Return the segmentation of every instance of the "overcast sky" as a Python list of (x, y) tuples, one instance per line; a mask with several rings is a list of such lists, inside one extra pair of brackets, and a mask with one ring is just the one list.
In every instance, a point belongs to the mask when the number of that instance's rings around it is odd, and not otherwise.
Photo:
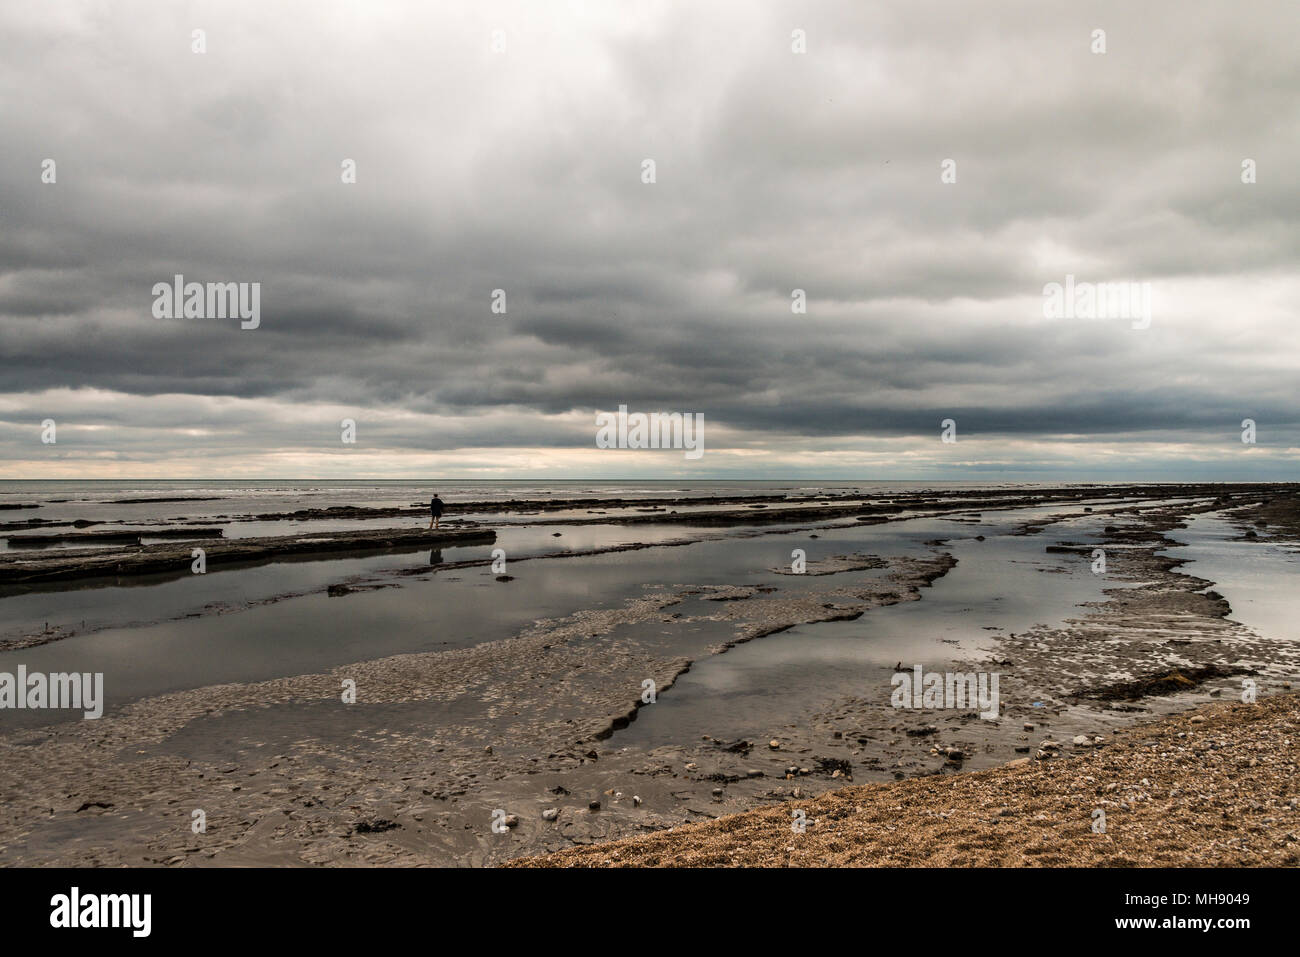
[[(1297, 3), (1121, 2), (558, 3), (0, 2), (0, 478), (383, 477), (641, 477), (1013, 479), (1295, 479), (1300, 440), (1300, 59)], [(703, 413), (706, 454), (596, 449), (595, 412), (618, 409)], [(237, 320), (154, 318), (152, 287), (180, 273), (190, 282), (261, 282), (261, 327), (244, 331)], [(1151, 327), (1116, 318), (1046, 318), (1043, 287), (1073, 274), (1077, 282), (1150, 282)], [(1257, 444), (1241, 442), (1243, 418), (1257, 421)], [(355, 446), (341, 442), (342, 419), (357, 421)], [(807, 313), (792, 313), (792, 290), (806, 290)], [(493, 289), (506, 290), (506, 314), (491, 311)], [(957, 442), (939, 440), (945, 418), (956, 420)], [(55, 420), (57, 442), (42, 443), (43, 420)], [(356, 183), (342, 182), (345, 159), (356, 161)], [(944, 160), (955, 160), (956, 182), (942, 182)], [(44, 160), (55, 160), (55, 183), (42, 182)]]

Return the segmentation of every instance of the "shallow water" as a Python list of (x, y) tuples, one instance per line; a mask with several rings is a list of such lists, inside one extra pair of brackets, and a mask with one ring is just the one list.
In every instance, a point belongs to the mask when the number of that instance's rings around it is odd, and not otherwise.
[(1185, 545), (1161, 553), (1190, 560), (1178, 571), (1214, 582), (1213, 590), (1225, 597), (1233, 609), (1230, 616), (1265, 637), (1300, 641), (1300, 622), (1296, 614), (1296, 591), (1300, 584), (1300, 549), (1267, 542), (1261, 529), (1260, 541), (1241, 541), (1239, 528), (1210, 512), (1190, 518), (1186, 528), (1168, 532), (1166, 536)]
[[(862, 550), (884, 555), (927, 554), (926, 540), (951, 534), (968, 535), (975, 526), (929, 519), (887, 525), (857, 526), (822, 532), (820, 540), (763, 530), (730, 530), (725, 537), (679, 546), (564, 558), (506, 562), (514, 582), (497, 582), (490, 568), (478, 567), (396, 579), (394, 587), (330, 598), (320, 591), (228, 613), (106, 629), (23, 650), (0, 653), (0, 669), (12, 671), (21, 662), (32, 672), (103, 672), (110, 709), (137, 698), (214, 684), (319, 672), (346, 663), (398, 654), (459, 647), (511, 636), (541, 618), (563, 617), (581, 608), (614, 608), (654, 586), (772, 584), (791, 590), (815, 586), (812, 580), (776, 575), (770, 569), (788, 565), (792, 547), (804, 547), (811, 559)], [(393, 555), (370, 559), (280, 564), (135, 588), (72, 592), (55, 598), (71, 600), (72, 621), (78, 621), (76, 602), (88, 608), (112, 591), (120, 615), (138, 618), (165, 608), (174, 613), (202, 591), (205, 601), (217, 601), (223, 587), (230, 603), (250, 601), (250, 592), (281, 594), (289, 584), (316, 588), (350, 574), (402, 566)], [(492, 547), (504, 547), (508, 556), (552, 550), (557, 542), (589, 545), (645, 537), (646, 529), (612, 526), (502, 529), (497, 546), (468, 546), (443, 552), (443, 557), (488, 557)], [(4, 712), (4, 726), (42, 723), (58, 713)], [(51, 598), (43, 595), (4, 599), (9, 607)], [(656, 525), (652, 533), (674, 538), (685, 530)], [(405, 567), (416, 567), (429, 553), (412, 555)]]
[(857, 620), (804, 625), (737, 646), (726, 653), (700, 660), (651, 706), (641, 708), (634, 723), (611, 739), (611, 745), (651, 748), (702, 737), (767, 739), (785, 726), (848, 696), (887, 706), (895, 667), (947, 670), (953, 658), (978, 659), (992, 650), (994, 633), (1021, 633), (1036, 624), (1056, 625), (1077, 612), (1079, 604), (1100, 599), (1105, 583), (1080, 556), (1045, 553), (1044, 547), (1060, 539), (1059, 529), (1029, 536), (997, 535), (995, 525), (962, 526), (963, 534), (988, 536), (983, 543), (967, 537), (944, 546), (959, 560), (957, 566), (923, 590), (919, 601), (871, 609)]
[[(1081, 602), (1098, 598), (1101, 582), (1089, 573), (1084, 555), (1046, 555), (1044, 546), (1059, 540), (1090, 541), (1100, 522), (1093, 515), (1057, 524), (1036, 535), (1010, 535), (1026, 519), (1072, 510), (1045, 506), (1027, 510), (985, 511), (979, 522), (930, 517), (873, 525), (850, 522), (812, 532), (779, 526), (701, 530), (680, 526), (499, 526), (497, 544), (446, 549), (435, 560), (487, 559), (493, 547), (505, 548), (511, 582), (498, 582), (489, 567), (446, 570), (426, 575), (385, 577), (385, 573), (427, 566), (430, 552), (275, 564), (151, 584), (17, 596), (0, 600), (7, 621), (71, 625), (93, 615), (111, 627), (24, 650), (0, 653), (0, 670), (104, 672), (109, 709), (137, 698), (208, 685), (320, 672), (344, 664), (402, 653), (441, 650), (510, 637), (542, 618), (560, 618), (584, 608), (613, 608), (655, 586), (775, 585), (786, 594), (833, 585), (833, 577), (777, 575), (773, 569), (788, 567), (794, 547), (805, 549), (809, 561), (853, 552), (889, 556), (933, 554), (934, 539), (949, 539), (960, 564), (913, 603), (870, 611), (858, 621), (806, 626), (737, 647), (727, 654), (702, 660), (662, 702), (687, 702), (658, 710), (709, 706), (709, 688), (724, 688), (733, 717), (753, 711), (763, 719), (785, 708), (782, 695), (821, 700), (838, 693), (858, 694), (878, 670), (901, 659), (924, 664), (982, 650), (993, 628), (1019, 632), (1036, 623), (1054, 624)], [(725, 628), (671, 626), (643, 630), (637, 639), (654, 645), (657, 653), (694, 657), (731, 635)], [(712, 538), (687, 545), (519, 562), (524, 555), (643, 541), (660, 541), (704, 534)], [(323, 586), (354, 576), (372, 576), (395, 587), (329, 598)], [(47, 723), (59, 713), (4, 712), (3, 727)], [(231, 613), (197, 615), (207, 605), (234, 606)], [(271, 603), (246, 606), (288, 592), (310, 592)], [(682, 729), (696, 719), (682, 712)], [(654, 730), (640, 721), (637, 734)]]
[(204, 576), (191, 575), (188, 562), (173, 576), (139, 576), (87, 587), (81, 581), (7, 589), (18, 593), (0, 599), (0, 637), (32, 633), (48, 625), (76, 631), (151, 622), (204, 612), (214, 605), (236, 608), (282, 596), (317, 591), (357, 576), (382, 576), (385, 571), (419, 568), (441, 561), (487, 560), (494, 548), (503, 548), (507, 557), (507, 571), (513, 574), (513, 561), (535, 555), (610, 547), (639, 542), (654, 543), (699, 534), (699, 530), (675, 525), (657, 525), (644, 528), (608, 525), (498, 528), (496, 544), (450, 547), (433, 551), (427, 548), (389, 552), (361, 557), (310, 556), (246, 567), (213, 566)]

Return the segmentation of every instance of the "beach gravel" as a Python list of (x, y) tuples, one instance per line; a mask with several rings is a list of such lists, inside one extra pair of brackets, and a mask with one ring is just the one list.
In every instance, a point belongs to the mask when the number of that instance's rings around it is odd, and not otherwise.
[[(1300, 865), (1300, 813), (1297, 809), (1297, 735), (1300, 731), (1300, 697), (1286, 693), (1251, 704), (1217, 703), (1116, 732), (1099, 748), (1051, 762), (1018, 761), (982, 771), (839, 789), (821, 795), (641, 836), (510, 862), (521, 867), (1047, 866), (1188, 867)], [(801, 834), (791, 828), (799, 810), (808, 823)]]

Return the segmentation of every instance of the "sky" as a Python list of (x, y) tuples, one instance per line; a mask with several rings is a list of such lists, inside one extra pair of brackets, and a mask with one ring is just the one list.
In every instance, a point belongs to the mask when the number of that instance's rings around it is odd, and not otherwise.
[[(1081, 481), (1295, 480), (1300, 440), (1300, 56), (1300, 7), (1291, 0), (1095, 2), (486, 2), (0, 2), (0, 478), (774, 478)], [(597, 447), (597, 412), (702, 414), (705, 451)], [(221, 317), (159, 318), (155, 284), (185, 282), (260, 283), (258, 327)], [(1149, 322), (1110, 310), (1051, 312), (1047, 286), (1108, 283), (1149, 297)]]

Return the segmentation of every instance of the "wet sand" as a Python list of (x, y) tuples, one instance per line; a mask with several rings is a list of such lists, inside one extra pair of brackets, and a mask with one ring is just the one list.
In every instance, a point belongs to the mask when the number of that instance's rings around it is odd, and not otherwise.
[[(648, 835), (512, 862), (520, 867), (1055, 867), (1228, 867), (1300, 865), (1300, 813), (1297, 803), (1295, 733), (1300, 717), (1300, 697), (1287, 693), (1252, 704), (1216, 704), (1109, 734), (1098, 743), (1049, 763), (1025, 758), (985, 771), (837, 790), (819, 796)], [(794, 830), (800, 814), (804, 820), (802, 832)]]
[[(653, 588), (614, 606), (539, 621), (510, 637), (443, 651), (385, 657), (303, 675), (198, 688), (138, 700), (102, 719), (0, 732), (0, 861), (9, 864), (492, 864), (814, 796), (852, 782), (964, 777), (1021, 757), (1052, 765), (1077, 734), (1096, 738), (1241, 688), (1239, 679), (1212, 680), (1179, 693), (1133, 700), (1086, 697), (1095, 688), (1166, 670), (1216, 666), (1248, 669), (1267, 695), (1300, 670), (1291, 643), (1259, 635), (1227, 617), (1227, 603), (1204, 590), (1211, 584), (1179, 573), (1180, 560), (1162, 554), (1185, 515), (1214, 511), (1251, 528), (1266, 508), (1277, 537), (1294, 533), (1295, 491), (1231, 487), (1197, 498), (1179, 487), (1142, 503), (1069, 509), (1067, 500), (1022, 521), (1022, 534), (1044, 529), (1051, 543), (1075, 548), (1079, 521), (1089, 521), (1110, 560), (1104, 597), (1073, 619), (1012, 635), (990, 634), (991, 655), (950, 661), (954, 668), (998, 668), (1004, 707), (997, 722), (962, 713), (901, 710), (888, 706), (888, 667), (867, 682), (867, 693), (842, 696), (743, 738), (719, 734), (645, 747), (631, 743), (647, 679), (665, 703), (691, 667), (813, 622), (870, 621), (892, 606), (920, 601), (957, 566), (941, 540), (919, 555), (834, 554), (810, 561), (806, 576), (771, 567), (771, 584), (741, 586), (687, 581)], [(205, 834), (189, 828), (195, 808), (208, 816)], [(356, 681), (357, 703), (341, 702), (344, 681)], [(825, 526), (805, 523), (797, 534), (815, 537)], [(1046, 739), (1068, 742), (1064, 750), (1041, 747)], [(498, 809), (510, 826), (493, 831)]]

